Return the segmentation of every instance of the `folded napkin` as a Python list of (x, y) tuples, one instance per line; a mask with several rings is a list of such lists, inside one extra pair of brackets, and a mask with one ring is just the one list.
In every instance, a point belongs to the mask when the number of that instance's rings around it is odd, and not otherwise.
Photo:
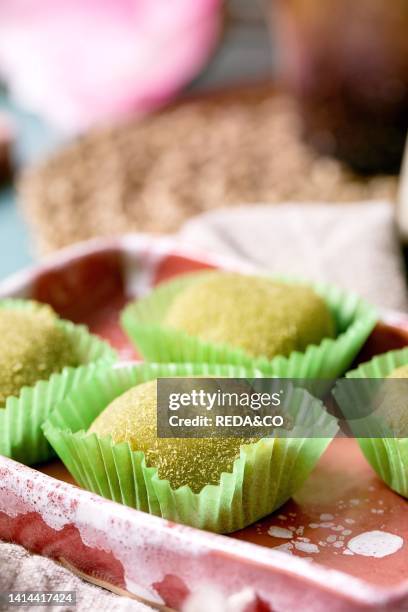
[(269, 271), (289, 275), (297, 275), (314, 280), (332, 282), (346, 289), (354, 291), (380, 307), (408, 311), (408, 298), (403, 261), (394, 226), (393, 208), (390, 203), (378, 201), (347, 204), (305, 204), (253, 205), (220, 210), (195, 217), (186, 223), (179, 234), (180, 238), (196, 247), (241, 258)]

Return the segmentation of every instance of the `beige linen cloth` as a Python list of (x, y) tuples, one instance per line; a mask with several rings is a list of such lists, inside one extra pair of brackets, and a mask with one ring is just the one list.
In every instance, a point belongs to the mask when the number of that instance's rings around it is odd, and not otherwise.
[(21, 610), (26, 612), (33, 611), (57, 612), (91, 611), (112, 612), (116, 611), (131, 612), (153, 612), (151, 608), (131, 599), (115, 595), (106, 590), (87, 583), (60, 565), (49, 559), (28, 553), (23, 547), (12, 544), (0, 543), (0, 592), (9, 591), (25, 591), (29, 590), (44, 591), (76, 591), (76, 606), (67, 606), (61, 607), (53, 606), (41, 607), (37, 606), (27, 607), (20, 606), (4, 607), (0, 604), (0, 610), (9, 610), (14, 611)]
[(403, 261), (394, 226), (393, 206), (386, 202), (373, 202), (330, 204), (293, 204), (244, 206), (208, 213), (192, 219), (185, 224), (179, 235), (192, 246), (241, 258), (274, 273), (301, 276), (319, 281), (328, 281), (358, 293), (381, 308), (408, 310), (408, 298), (403, 268)]
[[(276, 273), (296, 274), (318, 280), (328, 280), (346, 288), (357, 291), (380, 307), (407, 310), (408, 304), (402, 261), (394, 229), (392, 206), (384, 202), (372, 203), (331, 205), (298, 205), (248, 206), (214, 212), (194, 218), (185, 225), (179, 235), (183, 241), (207, 250), (236, 256)], [(151, 609), (130, 599), (121, 598), (84, 582), (50, 560), (30, 555), (18, 546), (3, 543), (0, 547), (0, 590), (75, 590), (77, 594), (77, 610), (130, 610), (145, 612)], [(208, 601), (193, 607), (195, 612), (205, 612)]]

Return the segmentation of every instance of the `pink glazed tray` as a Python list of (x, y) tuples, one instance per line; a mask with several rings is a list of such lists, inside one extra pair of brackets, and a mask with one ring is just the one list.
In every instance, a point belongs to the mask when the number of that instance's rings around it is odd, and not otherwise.
[[(390, 610), (408, 610), (408, 502), (384, 486), (364, 459), (355, 441), (339, 438), (332, 443), (303, 489), (279, 511), (256, 524), (230, 536), (221, 536), (175, 524), (117, 504), (75, 486), (62, 464), (57, 461), (32, 469), (0, 456), (0, 539), (21, 544), (31, 551), (59, 560), (87, 579), (117, 592), (130, 594), (162, 609), (181, 610), (187, 596), (210, 585), (220, 591), (231, 607), (242, 612), (258, 612)], [(119, 311), (130, 298), (141, 295), (162, 280), (184, 272), (208, 267), (247, 270), (252, 268), (221, 257), (209, 257), (178, 245), (174, 241), (143, 236), (127, 236), (116, 240), (98, 240), (66, 250), (44, 265), (20, 274), (0, 285), (0, 296), (31, 297), (51, 304), (61, 315), (74, 321), (87, 323), (92, 331), (109, 340), (118, 350), (122, 360), (138, 359), (118, 325)], [(408, 317), (396, 314), (386, 314), (367, 342), (358, 360), (363, 361), (378, 353), (408, 345)], [(397, 551), (382, 557), (353, 554), (347, 546), (350, 539), (369, 531), (379, 531), (400, 536), (402, 544)], [(275, 536), (292, 534), (287, 539)]]

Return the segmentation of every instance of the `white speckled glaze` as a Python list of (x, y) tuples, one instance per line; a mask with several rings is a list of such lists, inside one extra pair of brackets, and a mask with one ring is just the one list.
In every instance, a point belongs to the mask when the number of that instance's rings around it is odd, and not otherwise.
[[(344, 573), (308, 561), (270, 548), (169, 523), (159, 518), (119, 505), (0, 456), (0, 531), (2, 527), (1, 517), (9, 519), (0, 537), (16, 540), (32, 550), (33, 535), (29, 528), (38, 529), (37, 519), (47, 528), (40, 552), (70, 561), (74, 544), (65, 536), (67, 528), (73, 529), (90, 553), (103, 550), (115, 564), (123, 568), (124, 584), (113, 584), (156, 604), (165, 603), (158, 586), (170, 576), (192, 593), (199, 592), (205, 584), (210, 584), (225, 597), (241, 601), (243, 592), (249, 603), (248, 588), (253, 595), (255, 604), (257, 597), (274, 612), (327, 612), (344, 612), (370, 610), (403, 610), (408, 608), (408, 581), (393, 588), (380, 588)], [(65, 250), (44, 265), (20, 274), (0, 285), (0, 296), (30, 296), (30, 287), (38, 276), (47, 270), (62, 268), (91, 254), (112, 250), (120, 250), (127, 295), (141, 294), (151, 284), (155, 269), (165, 255), (171, 254), (223, 268), (250, 271), (254, 268), (226, 258), (210, 257), (201, 253), (196, 253), (170, 239), (157, 239), (146, 236), (127, 236), (116, 240), (99, 239)], [(59, 541), (58, 555), (49, 543)], [(95, 576), (102, 570), (95, 561)], [(84, 572), (84, 567), (78, 564), (77, 569)]]
[[(110, 552), (123, 565), (127, 590), (156, 603), (164, 603), (152, 586), (169, 574), (178, 575), (192, 592), (208, 580), (227, 594), (237, 593), (249, 585), (265, 601), (281, 610), (295, 610), (297, 588), (314, 596), (312, 606), (307, 605), (301, 610), (325, 610), (329, 600), (333, 610), (357, 610), (369, 606), (385, 606), (408, 597), (408, 584), (397, 590), (377, 589), (345, 574), (318, 566), (312, 566), (305, 560), (293, 557), (289, 563), (285, 553), (178, 525), (171, 524), (161, 519), (120, 505), (50, 477), (5, 458), (0, 458), (0, 512), (14, 518), (35, 511), (52, 530), (59, 531), (66, 525), (72, 525), (78, 529), (83, 543), (90, 547)], [(278, 592), (286, 585), (286, 592)], [(285, 606), (276, 607), (279, 602)]]

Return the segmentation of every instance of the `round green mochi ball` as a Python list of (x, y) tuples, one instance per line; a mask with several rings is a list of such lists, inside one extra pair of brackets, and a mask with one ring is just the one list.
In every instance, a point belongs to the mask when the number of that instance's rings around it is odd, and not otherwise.
[(23, 386), (31, 386), (40, 380), (47, 380), (53, 373), (62, 371), (65, 366), (78, 366), (78, 360), (75, 350), (70, 339), (61, 325), (55, 312), (48, 306), (36, 304), (32, 309), (24, 309), (9, 307), (0, 307), (0, 407), (4, 408), (7, 398), (11, 396), (18, 396)]
[(91, 425), (88, 432), (97, 434), (101, 437), (111, 436), (113, 443), (128, 442), (133, 451), (144, 451), (147, 467), (157, 467), (159, 478), (169, 480), (173, 490), (186, 484), (197, 494), (208, 484), (219, 484), (221, 473), (232, 472), (234, 460), (239, 457), (241, 445), (250, 442), (239, 437), (229, 438), (157, 438), (157, 381), (153, 380), (133, 387), (110, 403)]
[[(408, 383), (403, 383), (403, 385), (395, 384), (388, 384), (385, 382), (382, 387), (381, 392), (381, 396), (382, 400), (377, 410), (373, 413), (375, 418), (382, 420), (391, 430), (396, 437), (406, 438), (408, 435), (408, 404), (406, 390), (407, 392)], [(387, 377), (389, 379), (408, 379), (408, 365), (404, 365), (392, 371)]]
[(331, 312), (323, 299), (311, 288), (301, 285), (278, 282), (267, 277), (248, 276), (236, 273), (214, 272), (197, 274), (196, 279), (178, 294), (170, 305), (163, 322), (167, 326), (215, 344), (223, 344), (242, 349), (249, 355), (256, 357), (264, 356), (271, 359), (277, 355), (287, 356), (294, 351), (304, 351), (310, 344), (319, 344), (323, 338), (332, 338), (335, 334), (335, 325)]

